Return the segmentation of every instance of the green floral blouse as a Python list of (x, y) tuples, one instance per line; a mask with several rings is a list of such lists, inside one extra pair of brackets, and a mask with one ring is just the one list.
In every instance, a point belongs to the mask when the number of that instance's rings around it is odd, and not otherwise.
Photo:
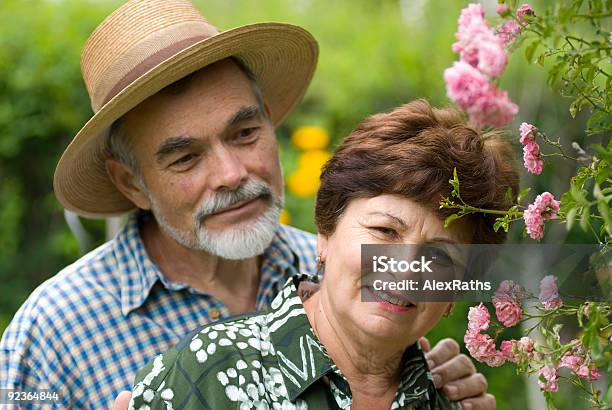
[[(176, 346), (155, 358), (136, 377), (130, 409), (310, 409), (350, 409), (352, 399), (348, 382), (333, 362), (313, 332), (297, 291), (300, 281), (314, 279), (303, 274), (288, 280), (273, 302), (269, 311), (247, 314), (204, 326), (186, 338)], [(391, 409), (460, 409), (459, 405), (451, 402), (435, 388), (423, 354), (416, 342), (407, 348), (403, 356), (401, 380)]]

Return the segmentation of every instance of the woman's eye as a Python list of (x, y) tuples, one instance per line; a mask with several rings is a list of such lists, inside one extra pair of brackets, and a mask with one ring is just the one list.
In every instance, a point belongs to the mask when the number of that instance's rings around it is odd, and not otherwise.
[(374, 227), (373, 229), (387, 237), (392, 238), (396, 238), (398, 235), (397, 231), (395, 229), (386, 227)]
[(427, 247), (424, 251), (425, 256), (435, 260), (435, 263), (443, 265), (450, 265), (453, 261), (447, 252), (442, 249), (435, 247)]

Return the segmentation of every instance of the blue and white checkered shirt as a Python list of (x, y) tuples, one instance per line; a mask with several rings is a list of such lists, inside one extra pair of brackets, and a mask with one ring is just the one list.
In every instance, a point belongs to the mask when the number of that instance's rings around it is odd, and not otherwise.
[[(159, 353), (173, 346), (192, 330), (215, 320), (230, 317), (228, 309), (216, 298), (183, 284), (169, 282), (148, 256), (140, 236), (138, 217), (132, 216), (121, 232), (113, 239), (83, 257), (38, 287), (19, 310), (6, 330), (0, 343), (0, 389), (13, 389), (19, 391), (38, 391), (46, 389), (57, 394), (56, 408), (110, 408), (119, 391), (131, 390), (133, 380), (139, 369)], [(314, 235), (282, 225), (262, 258), (261, 276), (257, 299), (257, 310), (268, 307), (289, 276), (299, 273), (315, 273), (316, 251)], [(24, 404), (28, 408), (39, 408), (40, 404)]]

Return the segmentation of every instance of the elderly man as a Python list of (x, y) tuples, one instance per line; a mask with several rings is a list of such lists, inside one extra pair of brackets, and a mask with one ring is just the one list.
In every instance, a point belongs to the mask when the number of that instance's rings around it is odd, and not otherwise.
[[(59, 408), (108, 408), (119, 392), (130, 389), (136, 372), (158, 353), (169, 348), (196, 327), (231, 315), (267, 307), (288, 275), (315, 272), (315, 236), (277, 223), (283, 200), (282, 176), (274, 131), (303, 95), (313, 75), (317, 56), (316, 41), (305, 30), (291, 25), (274, 23), (253, 24), (219, 33), (187, 0), (131, 0), (105, 19), (87, 41), (80, 64), (95, 113), (70, 144), (58, 163), (54, 183), (56, 195), (65, 207), (87, 217), (106, 217), (133, 211), (126, 226), (114, 239), (91, 252), (40, 286), (22, 306), (7, 329), (0, 344), (0, 390), (47, 393), (20, 404), (37, 408), (43, 401)], [(443, 387), (450, 398), (461, 401), (464, 408), (491, 408), (496, 405), (492, 396), (485, 394), (486, 382), (465, 355), (458, 355), (458, 344), (448, 339), (438, 344), (428, 355), (436, 384)], [(125, 394), (118, 399), (117, 408), (125, 407)]]

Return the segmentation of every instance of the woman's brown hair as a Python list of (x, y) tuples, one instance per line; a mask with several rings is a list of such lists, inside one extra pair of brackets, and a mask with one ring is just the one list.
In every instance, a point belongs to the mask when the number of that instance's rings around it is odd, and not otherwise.
[[(467, 125), (461, 114), (453, 109), (435, 109), (426, 100), (417, 100), (401, 106), (388, 113), (377, 114), (366, 118), (341, 142), (333, 156), (323, 168), (320, 187), (316, 199), (315, 218), (319, 234), (332, 235), (341, 216), (352, 199), (369, 198), (384, 194), (396, 194), (406, 197), (431, 209), (443, 220), (458, 210), (439, 208), (441, 198), (450, 197), (452, 188), (449, 182), (456, 167), (460, 183), (460, 195), (468, 205), (484, 209), (507, 210), (515, 200), (519, 179), (514, 163), (512, 147), (499, 132), (482, 133)], [(465, 216), (471, 220), (474, 231), (472, 243), (501, 243), (506, 239), (503, 230), (493, 231), (494, 215), (479, 213)], [(512, 195), (506, 195), (510, 187)]]

